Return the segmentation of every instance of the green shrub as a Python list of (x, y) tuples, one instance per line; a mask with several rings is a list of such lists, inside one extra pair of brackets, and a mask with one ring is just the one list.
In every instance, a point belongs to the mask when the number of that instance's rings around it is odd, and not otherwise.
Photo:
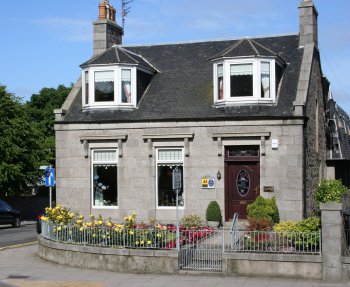
[(340, 203), (342, 196), (348, 191), (347, 187), (342, 184), (341, 180), (326, 180), (321, 182), (317, 188), (316, 193), (316, 200), (318, 203), (335, 202)]
[(284, 235), (289, 232), (295, 232), (296, 228), (297, 222), (291, 221), (284, 221), (279, 223), (278, 222), (275, 226), (274, 224), (273, 231), (275, 232), (279, 232), (283, 234), (281, 235)]
[(194, 215), (187, 215), (183, 216), (181, 220), (182, 224), (182, 225), (186, 227), (186, 229), (194, 229), (200, 226), (202, 222), (201, 221), (200, 217), (198, 215), (192, 214)]
[(212, 221), (221, 222), (222, 218), (220, 207), (217, 201), (211, 201), (208, 205), (207, 209), (206, 210), (206, 220), (208, 221)]
[(321, 225), (320, 218), (318, 217), (309, 217), (297, 223), (295, 231), (298, 232), (317, 232), (321, 229)]
[(279, 216), (279, 211), (277, 206), (275, 196), (270, 199), (266, 199), (262, 196), (258, 196), (255, 201), (247, 206), (247, 213), (248, 217), (252, 218), (261, 219), (266, 219), (271, 221), (274, 223), (278, 223), (280, 219)]

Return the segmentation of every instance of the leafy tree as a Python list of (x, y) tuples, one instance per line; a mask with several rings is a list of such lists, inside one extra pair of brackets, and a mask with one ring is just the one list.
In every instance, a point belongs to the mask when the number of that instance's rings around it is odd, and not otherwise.
[(17, 194), (22, 192), (26, 188), (28, 183), (33, 183), (37, 177), (38, 173), (38, 168), (37, 164), (45, 158), (45, 155), (40, 144), (44, 141), (42, 135), (32, 123), (19, 99), (7, 91), (5, 86), (0, 85), (0, 173), (0, 196)]
[(42, 147), (46, 153), (46, 164), (50, 164), (55, 166), (55, 148), (54, 117), (53, 110), (61, 107), (69, 93), (72, 87), (67, 87), (63, 85), (59, 85), (57, 89), (53, 88), (44, 88), (40, 90), (39, 94), (33, 94), (29, 101), (24, 105), (31, 120), (38, 130), (42, 133), (43, 137)]

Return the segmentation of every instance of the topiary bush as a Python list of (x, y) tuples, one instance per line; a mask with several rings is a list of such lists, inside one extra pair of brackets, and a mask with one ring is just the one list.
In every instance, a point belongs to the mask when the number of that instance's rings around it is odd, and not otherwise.
[(247, 206), (247, 212), (248, 218), (262, 219), (266, 219), (272, 221), (272, 223), (278, 223), (280, 220), (278, 207), (277, 206), (275, 197), (269, 198), (271, 199), (266, 199), (262, 196), (258, 196), (255, 201)]
[(333, 180), (326, 180), (321, 182), (317, 188), (316, 193), (316, 200), (318, 204), (322, 203), (331, 202), (335, 202), (340, 203), (341, 199), (344, 194), (348, 192), (348, 191), (347, 187), (342, 184), (341, 180), (335, 180), (331, 179)]
[(208, 205), (208, 206), (206, 210), (206, 220), (209, 221), (215, 221), (220, 223), (222, 219), (222, 217), (220, 207), (217, 201), (211, 201)]

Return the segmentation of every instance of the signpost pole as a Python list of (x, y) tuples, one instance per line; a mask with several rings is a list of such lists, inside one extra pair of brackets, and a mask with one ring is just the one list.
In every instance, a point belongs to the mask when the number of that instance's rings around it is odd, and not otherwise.
[(176, 189), (176, 243), (177, 251), (180, 251), (180, 244), (179, 223), (179, 189)]
[(49, 190), (49, 207), (52, 208), (52, 188), (50, 185)]

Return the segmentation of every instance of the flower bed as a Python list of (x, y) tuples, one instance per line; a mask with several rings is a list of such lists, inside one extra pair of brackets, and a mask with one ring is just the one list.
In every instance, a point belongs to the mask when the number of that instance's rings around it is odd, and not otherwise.
[[(58, 206), (54, 208), (46, 208), (46, 216), (42, 216), (42, 235), (47, 239), (74, 244), (119, 248), (128, 248), (171, 249), (176, 248), (176, 226), (161, 224), (152, 219), (148, 222), (136, 223), (136, 212), (129, 216), (125, 217), (123, 223), (113, 223), (110, 219), (104, 220), (101, 215), (97, 217), (90, 215), (89, 221), (85, 221), (83, 216), (76, 213), (72, 213), (66, 209)], [(180, 236), (179, 242), (181, 246), (189, 243), (193, 244), (201, 240), (205, 240), (214, 233), (214, 229), (209, 227), (193, 227), (189, 230), (184, 226), (179, 226)]]

